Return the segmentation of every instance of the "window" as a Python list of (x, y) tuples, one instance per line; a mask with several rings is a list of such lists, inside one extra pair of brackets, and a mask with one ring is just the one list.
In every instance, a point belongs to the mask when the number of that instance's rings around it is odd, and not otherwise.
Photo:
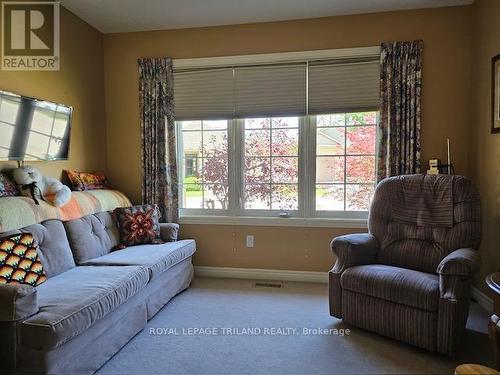
[(190, 60), (181, 68), (174, 63), (174, 74), (181, 204), (181, 215), (261, 216), (359, 218), (366, 218), (376, 180), (376, 137), (379, 97), (379, 47), (376, 48), (269, 55), (270, 61), (266, 61), (266, 56), (202, 59), (206, 67)]
[(299, 148), (299, 118), (294, 117), (286, 118), (266, 118), (244, 119), (244, 209), (279, 210), (298, 210)]
[(348, 213), (367, 213), (374, 190), (376, 175), (375, 158), (377, 111), (369, 111), (298, 117), (279, 117), (249, 118), (240, 120), (200, 121), (177, 121), (179, 145), (179, 169), (181, 173), (181, 208), (184, 213), (203, 214), (207, 213), (258, 216), (276, 216), (284, 211), (292, 216), (313, 217), (343, 217)]
[(375, 184), (375, 155), (377, 112), (363, 112), (357, 113), (322, 115), (316, 116), (316, 153), (315, 162), (316, 166), (315, 205), (317, 211), (368, 211)]
[(181, 207), (191, 209), (227, 209), (229, 196), (228, 173), (228, 130), (227, 121), (182, 121), (179, 126), (181, 130), (180, 141), (180, 146), (182, 158), (179, 164), (183, 173), (179, 173), (181, 182)]

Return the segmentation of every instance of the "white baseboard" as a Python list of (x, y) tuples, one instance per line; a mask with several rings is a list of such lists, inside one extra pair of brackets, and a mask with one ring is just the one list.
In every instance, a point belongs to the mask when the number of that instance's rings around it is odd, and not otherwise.
[(231, 278), (240, 279), (263, 280), (288, 281), (299, 282), (322, 283), (328, 283), (328, 272), (295, 271), (291, 270), (264, 269), (242, 268), (220, 267), (200, 266), (195, 266), (195, 275), (202, 277)]
[(477, 300), (478, 304), (489, 313), (493, 313), (493, 300), (486, 295), (478, 289), (476, 287), (472, 287), (472, 297), (476, 300)]

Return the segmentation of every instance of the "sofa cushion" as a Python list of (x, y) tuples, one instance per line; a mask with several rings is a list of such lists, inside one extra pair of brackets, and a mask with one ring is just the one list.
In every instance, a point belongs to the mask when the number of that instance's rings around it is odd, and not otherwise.
[(160, 235), (160, 224), (159, 226), (160, 212), (158, 206), (147, 204), (137, 206), (117, 208), (114, 211), (118, 226), (120, 235), (120, 248), (136, 245), (145, 244), (158, 244), (163, 242)]
[(84, 331), (132, 297), (148, 283), (148, 270), (142, 267), (132, 266), (124, 267), (77, 267), (48, 280), (37, 288), (39, 312), (21, 323), (19, 327), (21, 344), (26, 347), (37, 349), (49, 349), (58, 347)]
[(366, 265), (349, 268), (341, 275), (341, 284), (342, 288), (348, 290), (404, 305), (429, 311), (436, 311), (438, 307), (439, 297), (439, 280), (437, 275), (430, 274), (412, 270), (390, 266), (376, 264), (372, 265)]
[(196, 250), (196, 244), (194, 240), (179, 240), (181, 241), (152, 245), (139, 245), (128, 247), (124, 249), (115, 251), (101, 257), (86, 261), (81, 265), (93, 265), (97, 266), (102, 265), (140, 265), (148, 268), (150, 273), (150, 279), (154, 279), (163, 272), (185, 259), (193, 255)]
[(76, 220), (69, 221), (64, 223), (76, 264), (80, 264), (90, 259), (104, 255), (110, 252), (112, 248), (118, 245), (119, 241), (118, 229), (111, 213), (107, 212), (103, 212), (92, 215), (88, 215)]

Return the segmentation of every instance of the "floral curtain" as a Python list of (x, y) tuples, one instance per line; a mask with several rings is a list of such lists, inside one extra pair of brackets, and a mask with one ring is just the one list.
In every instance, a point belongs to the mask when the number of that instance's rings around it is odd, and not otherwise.
[(379, 181), (386, 177), (404, 174), (420, 173), (420, 153), (421, 149), (420, 136), (422, 53), (423, 41), (411, 41), (409, 42), (397, 42), (383, 43), (381, 47), (381, 102), (379, 128), (379, 139), (377, 172)]
[(172, 222), (178, 222), (178, 184), (176, 154), (173, 87), (173, 78), (172, 61), (168, 58), (143, 58), (138, 60), (139, 70), (139, 86), (142, 144), (142, 163), (143, 169), (142, 196), (143, 204), (157, 204), (160, 209), (163, 221)]

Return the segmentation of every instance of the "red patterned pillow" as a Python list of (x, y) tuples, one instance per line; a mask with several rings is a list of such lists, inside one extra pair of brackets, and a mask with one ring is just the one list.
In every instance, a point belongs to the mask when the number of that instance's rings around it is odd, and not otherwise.
[(0, 174), (0, 197), (4, 197), (15, 196), (21, 195), (19, 189), (17, 185), (11, 177), (7, 173), (3, 172), (1, 173)]
[(159, 218), (160, 218), (158, 207), (155, 205), (143, 205), (141, 206), (137, 206), (121, 208), (116, 208), (114, 212), (118, 225), (120, 236), (120, 243), (119, 248), (141, 244), (158, 244), (163, 243), (160, 236)]
[(73, 170), (64, 170), (72, 186), (72, 189), (76, 191), (94, 190), (101, 189), (109, 189), (109, 188), (106, 176), (103, 172), (80, 172)]
[(18, 284), (27, 284), (33, 286), (39, 285), (46, 280), (46, 276), (44, 272), (42, 263), (39, 260), (36, 246), (34, 244), (34, 239), (32, 233), (24, 233), (13, 235), (0, 239), (0, 284), (5, 284), (9, 283)]

